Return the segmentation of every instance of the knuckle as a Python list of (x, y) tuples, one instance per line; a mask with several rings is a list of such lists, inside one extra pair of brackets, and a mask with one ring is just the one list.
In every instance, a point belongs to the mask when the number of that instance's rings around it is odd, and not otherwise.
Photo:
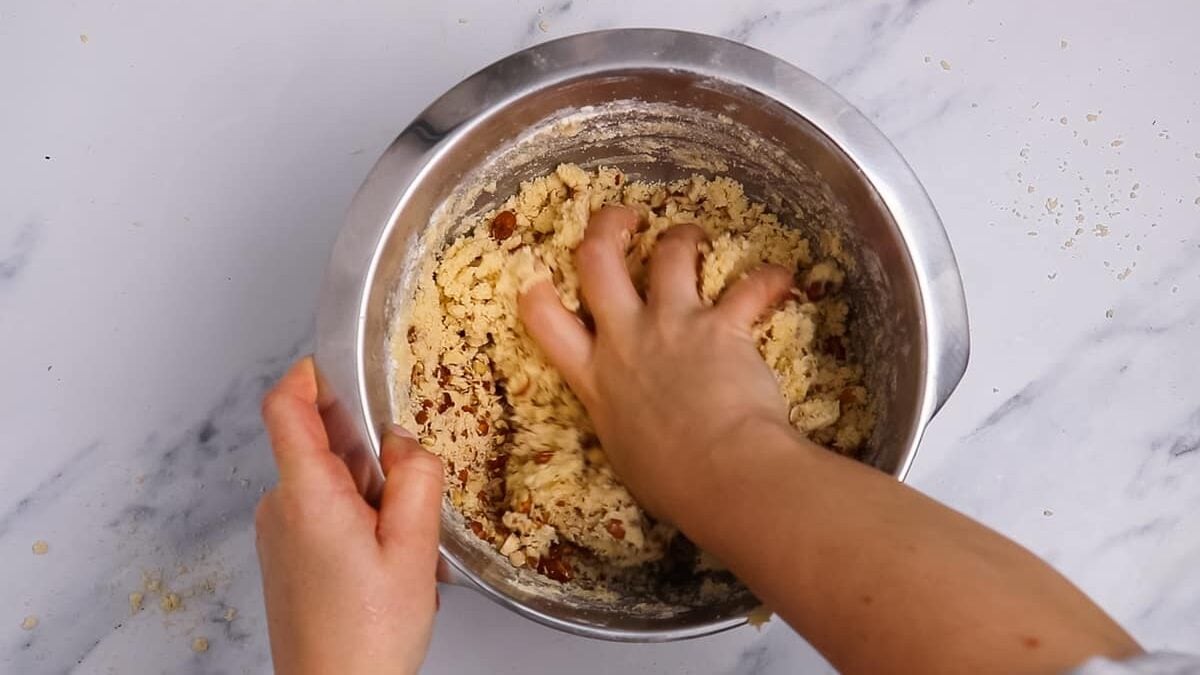
[(443, 477), (443, 465), (441, 460), (438, 456), (419, 447), (407, 448), (398, 447), (395, 458), (391, 464), (388, 475), (415, 475), (427, 477), (435, 477), (440, 482)]
[(282, 403), (283, 395), (276, 389), (272, 389), (265, 394), (261, 402), (260, 409), (260, 414), (264, 419), (269, 417)]
[(585, 238), (580, 244), (576, 250), (576, 260), (581, 265), (591, 265), (602, 259), (607, 253), (605, 249), (604, 242), (596, 238)]
[(770, 275), (763, 273), (757, 273), (748, 278), (748, 284), (751, 290), (755, 295), (760, 297), (768, 294), (772, 285), (772, 280)]
[(777, 267), (764, 267), (751, 275), (748, 279), (752, 284), (753, 291), (760, 295), (770, 295), (775, 293), (776, 289), (780, 287), (782, 283), (790, 279), (790, 274), (785, 269)]
[(656, 245), (656, 251), (660, 254), (674, 255), (691, 253), (698, 254), (694, 239), (685, 235), (679, 234), (674, 234), (669, 230), (660, 237)]
[(707, 238), (703, 229), (695, 223), (688, 222), (675, 225), (668, 229), (667, 233), (674, 237), (683, 239), (689, 241), (695, 241)]
[(316, 522), (327, 516), (331, 503), (328, 499), (321, 498), (328, 495), (312, 493), (306, 493), (293, 489), (276, 489), (275, 502), (270, 509), (270, 520), (279, 521), (290, 527), (302, 526), (307, 523)]
[(268, 528), (273, 520), (273, 513), (272, 505), (274, 489), (264, 495), (259, 501), (255, 508), (254, 521), (256, 530), (263, 530)]
[(410, 452), (404, 460), (404, 470), (419, 474), (436, 477), (440, 481), (443, 475), (443, 466), (440, 458), (424, 449)]

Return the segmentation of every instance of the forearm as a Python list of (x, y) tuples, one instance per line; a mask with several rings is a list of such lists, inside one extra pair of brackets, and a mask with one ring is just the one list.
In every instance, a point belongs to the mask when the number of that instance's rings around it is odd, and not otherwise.
[(790, 429), (764, 423), (741, 430), (735, 443), (711, 451), (707, 462), (697, 464), (709, 475), (696, 478), (704, 497), (679, 512), (676, 521), (687, 535), (730, 567), (763, 600), (844, 672), (1061, 672), (1093, 655), (1125, 656), (1139, 650), (1130, 637), (1069, 582), (1020, 546), (880, 473), (800, 440)]

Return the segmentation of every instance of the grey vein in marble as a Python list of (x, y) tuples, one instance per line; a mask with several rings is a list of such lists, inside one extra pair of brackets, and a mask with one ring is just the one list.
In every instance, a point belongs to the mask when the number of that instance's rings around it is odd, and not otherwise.
[[(81, 449), (0, 519), (0, 544), (14, 519), (79, 520), (80, 540), (69, 543), (96, 561), (89, 570), (91, 577), (53, 579), (54, 592), (38, 599), (30, 610), (42, 618), (38, 628), (17, 637), (19, 644), (0, 632), (0, 661), (16, 672), (62, 671), (87, 660), (95, 649), (134, 621), (159, 621), (167, 632), (180, 624), (199, 631), (207, 624), (217, 623), (224, 649), (251, 639), (260, 650), (265, 636), (258, 630), (252, 632), (222, 618), (226, 609), (234, 606), (246, 616), (253, 616), (260, 599), (228, 596), (231, 574), (257, 575), (253, 568), (229, 568), (211, 549), (233, 533), (251, 531), (254, 504), (275, 476), (258, 415), (258, 403), (263, 393), (299, 355), (307, 339), (280, 356), (264, 360), (229, 385), (224, 394), (182, 432), (153, 435), (130, 456), (126, 469), (133, 486), (99, 470), (108, 459), (102, 441)], [(184, 611), (166, 616), (154, 604), (158, 598), (147, 592), (144, 611), (130, 617), (126, 595), (142, 588), (142, 573), (161, 573), (165, 584), (185, 595)], [(75, 495), (83, 491), (113, 495), (99, 504), (79, 503)], [(23, 593), (20, 589), (8, 589), (9, 602)], [(70, 632), (57, 624), (70, 621)], [(51, 552), (67, 547), (60, 541)], [(181, 649), (188, 643), (180, 636)]]
[(29, 263), (35, 246), (37, 242), (39, 230), (36, 224), (30, 222), (19, 229), (6, 248), (0, 248), (0, 282), (13, 280), (22, 272)]

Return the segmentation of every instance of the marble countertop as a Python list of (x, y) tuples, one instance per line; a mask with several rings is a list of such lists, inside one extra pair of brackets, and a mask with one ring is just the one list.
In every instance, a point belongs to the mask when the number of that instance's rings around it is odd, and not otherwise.
[[(780, 55), (836, 87), (891, 137), (921, 177), (944, 218), (962, 269), (972, 320), (974, 356), (962, 385), (929, 431), (910, 477), (911, 484), (1017, 539), (1070, 576), (1149, 647), (1200, 651), (1200, 247), (1199, 5), (1193, 2), (797, 1), (611, 3), (456, 0), (419, 3), (369, 0), (341, 3), (116, 0), (106, 3), (16, 2), (0, 6), (0, 409), (0, 560), (0, 671), (8, 673), (263, 673), (270, 667), (251, 526), (253, 504), (275, 477), (258, 418), (258, 398), (288, 363), (310, 348), (315, 297), (324, 264), (349, 199), (381, 150), (422, 107), (465, 75), (514, 50), (557, 36), (613, 26), (665, 26), (720, 34)], [(522, 620), (467, 591), (447, 589), (426, 669), (428, 673), (823, 673), (829, 668), (781, 622), (681, 644), (630, 647), (572, 638)], [(148, 592), (143, 611), (131, 615), (128, 596), (156, 580), (184, 603), (168, 614)], [(196, 637), (208, 638), (208, 651), (193, 652)]]

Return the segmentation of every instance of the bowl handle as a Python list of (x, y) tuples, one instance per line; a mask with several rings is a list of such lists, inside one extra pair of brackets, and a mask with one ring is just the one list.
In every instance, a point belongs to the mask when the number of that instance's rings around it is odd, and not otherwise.
[(969, 362), (970, 348), (969, 323), (961, 277), (952, 252), (939, 267), (933, 270), (928, 279), (926, 316), (928, 321), (928, 344), (934, 397), (930, 417), (938, 412), (954, 391), (963, 377)]

